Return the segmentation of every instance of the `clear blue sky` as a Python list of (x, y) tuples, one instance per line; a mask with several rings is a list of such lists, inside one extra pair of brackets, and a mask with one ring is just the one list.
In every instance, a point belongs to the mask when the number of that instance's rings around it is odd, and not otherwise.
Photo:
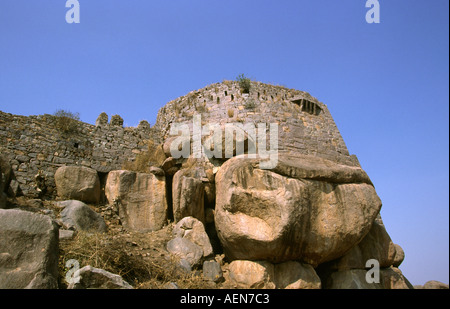
[(328, 106), (351, 153), (355, 153), (374, 183), (383, 202), (382, 217), (393, 240), (405, 249), (406, 259), (400, 268), (413, 284), (422, 284), (431, 279), (449, 283), (449, 0), (380, 0), (381, 24), (367, 24), (365, 0), (219, 0), (159, 0), (80, 0), (81, 24), (66, 24), (66, 0), (0, 0), (0, 111), (24, 115), (53, 114), (58, 108), (79, 112), (82, 120), (92, 124), (101, 112), (122, 115), (127, 126), (136, 126), (143, 118), (154, 124), (157, 112), (165, 103), (191, 91), (244, 73), (253, 79), (307, 91)]

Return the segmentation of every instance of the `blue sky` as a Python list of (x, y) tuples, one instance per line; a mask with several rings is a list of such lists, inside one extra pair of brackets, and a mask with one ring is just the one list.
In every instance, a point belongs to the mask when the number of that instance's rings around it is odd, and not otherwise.
[(391, 238), (405, 249), (406, 258), (400, 269), (413, 284), (422, 284), (429, 280), (449, 281), (449, 0), (380, 0), (381, 23), (366, 24), (366, 0), (222, 0), (218, 1), (190, 0), (151, 1), (147, 0), (80, 0), (80, 24), (66, 24), (66, 0), (0, 0), (0, 111), (24, 115), (53, 114), (58, 108), (79, 112), (82, 120), (92, 124), (101, 112), (122, 115), (127, 126), (135, 126), (144, 119), (154, 124), (158, 110), (167, 102), (191, 91), (225, 79), (235, 79), (241, 72), (255, 80), (277, 84), (306, 91), (327, 104), (350, 151), (358, 156), (362, 166), (370, 176), (383, 203), (382, 216)]

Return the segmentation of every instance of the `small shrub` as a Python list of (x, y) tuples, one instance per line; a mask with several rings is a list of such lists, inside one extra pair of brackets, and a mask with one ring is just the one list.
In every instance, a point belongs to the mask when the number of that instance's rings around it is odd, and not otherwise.
[(72, 112), (60, 109), (55, 112), (54, 115), (56, 118), (54, 123), (56, 128), (60, 131), (64, 133), (72, 133), (76, 131), (77, 129), (77, 122), (80, 121), (79, 113), (72, 113)]
[(123, 169), (138, 172), (147, 173), (150, 166), (157, 166), (157, 167), (161, 166), (164, 161), (166, 157), (163, 150), (161, 145), (156, 145), (151, 139), (148, 143), (147, 151), (143, 151), (137, 155), (135, 161), (126, 161), (122, 166)]
[(251, 99), (248, 99), (245, 103), (244, 107), (249, 110), (251, 110), (255, 109), (256, 105), (254, 100), (250, 98)]
[(248, 93), (250, 92), (251, 84), (251, 80), (243, 75), (245, 74), (240, 74), (237, 78), (237, 80), (240, 86), (242, 93)]
[(228, 109), (228, 117), (230, 118), (234, 117), (234, 110), (232, 109)]

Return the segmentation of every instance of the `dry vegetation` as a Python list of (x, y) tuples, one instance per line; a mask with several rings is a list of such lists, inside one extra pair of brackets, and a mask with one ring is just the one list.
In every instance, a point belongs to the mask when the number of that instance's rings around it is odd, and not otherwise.
[(166, 158), (163, 150), (161, 145), (156, 144), (150, 140), (147, 147), (147, 151), (142, 152), (137, 155), (135, 161), (126, 161), (122, 166), (123, 169), (138, 172), (147, 173), (150, 166), (159, 166), (163, 163)]
[(68, 270), (65, 265), (69, 260), (74, 259), (78, 261), (81, 268), (88, 265), (121, 275), (123, 279), (136, 288), (145, 289), (158, 289), (167, 288), (168, 283), (174, 283), (181, 289), (196, 289), (215, 288), (216, 285), (203, 279), (200, 271), (188, 273), (179, 266), (175, 258), (168, 253), (165, 248), (166, 244), (171, 238), (172, 225), (168, 225), (162, 230), (150, 233), (135, 233), (120, 231), (119, 227), (109, 226), (109, 232), (105, 234), (95, 234), (80, 232), (71, 240), (64, 240), (60, 242), (60, 253), (59, 268), (62, 288), (66, 288), (65, 275)]
[(68, 111), (60, 109), (55, 112), (54, 115), (55, 116), (54, 125), (58, 131), (62, 132), (63, 133), (73, 133), (77, 131), (78, 123), (79, 119), (80, 121), (79, 113), (75, 113)]

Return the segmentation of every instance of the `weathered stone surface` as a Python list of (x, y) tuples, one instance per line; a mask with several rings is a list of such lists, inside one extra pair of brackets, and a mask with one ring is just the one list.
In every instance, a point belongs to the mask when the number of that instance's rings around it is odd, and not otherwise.
[(296, 158), (280, 156), (277, 168), (273, 171), (258, 169), (258, 159), (246, 159), (242, 157), (236, 157), (227, 161), (216, 175), (216, 201), (215, 222), (218, 234), (227, 256), (231, 259), (266, 260), (276, 263), (293, 260), (300, 260), (314, 266), (338, 258), (362, 240), (369, 230), (381, 207), (381, 202), (367, 176), (360, 168), (339, 165), (323, 159), (300, 156)]
[(2, 155), (0, 155), (0, 192), (2, 192), (6, 194), (8, 193), (8, 189), (10, 185), (10, 183), (13, 177), (13, 171), (7, 159), (7, 158)]
[(119, 171), (113, 171), (108, 174), (105, 189), (105, 193), (109, 203), (117, 206), (123, 225), (128, 229), (142, 232), (159, 230), (167, 223), (167, 211), (168, 207), (166, 197), (166, 189), (165, 178), (151, 174), (139, 173), (121, 170)]
[(387, 232), (380, 216), (379, 215), (374, 222), (369, 232), (362, 241), (343, 256), (330, 264), (330, 269), (338, 270), (359, 269), (366, 269), (366, 262), (371, 259), (376, 259), (382, 268), (389, 267), (394, 264), (396, 253), (396, 248)]
[(108, 123), (108, 115), (104, 112), (102, 112), (98, 117), (95, 124), (97, 126), (106, 126)]
[(321, 289), (321, 280), (311, 265), (301, 263), (293, 261), (277, 264), (273, 264), (266, 261), (235, 260), (229, 264), (228, 268), (230, 281), (238, 288), (268, 288), (291, 289)]
[(3, 209), (7, 207), (7, 198), (8, 194), (11, 196), (15, 196), (15, 194), (14, 189), (10, 187), (13, 180), (17, 186), (18, 188), (18, 183), (14, 180), (13, 179), (14, 174), (12, 169), (11, 166), (6, 158), (2, 155), (0, 155), (0, 209)]
[(53, 222), (50, 217), (20, 210), (13, 209), (9, 210), (0, 210), (0, 289), (21, 289), (25, 288), (36, 289), (53, 289), (58, 288), (58, 227)]
[(390, 268), (385, 268), (381, 269), (380, 275), (380, 279), (382, 286), (382, 288), (387, 289), (414, 289), (414, 288), (410, 282), (404, 277), (402, 273), (398, 268), (394, 267), (388, 267)]
[(210, 261), (205, 261), (203, 264), (203, 277), (207, 280), (217, 283), (223, 280), (223, 273), (221, 267), (219, 263), (213, 260), (208, 260)]
[(150, 125), (148, 121), (144, 120), (141, 120), (138, 125), (138, 129), (143, 130), (148, 130), (150, 129)]
[(202, 248), (203, 252), (203, 257), (206, 258), (213, 255), (213, 249), (210, 242), (209, 238), (205, 230), (203, 223), (196, 219), (192, 217), (186, 217), (179, 221), (176, 225), (173, 230), (173, 235), (176, 237), (180, 237), (185, 238), (191, 241), (195, 244)]
[(282, 289), (321, 289), (321, 281), (319, 277), (312, 266), (307, 264), (303, 264), (298, 262), (292, 261), (274, 265), (274, 281), (277, 288)]
[(352, 269), (350, 270), (346, 270), (334, 272), (324, 281), (322, 282), (324, 289), (382, 289), (383, 287), (381, 283), (367, 283), (366, 277), (367, 271), (362, 269)]
[(179, 171), (174, 175), (172, 189), (173, 213), (175, 221), (177, 222), (185, 217), (191, 216), (203, 222), (204, 222), (204, 188), (202, 180), (194, 176), (190, 170), (186, 169)]
[(196, 265), (201, 261), (203, 254), (202, 248), (186, 238), (177, 237), (167, 242), (167, 249), (170, 253), (174, 255), (180, 259), (184, 259), (189, 262), (190, 266), (192, 267)]
[(395, 250), (395, 255), (393, 263), (393, 266), (398, 268), (401, 264), (405, 258), (405, 254), (404, 251), (400, 245), (396, 244), (394, 244)]
[(157, 167), (151, 166), (149, 169), (149, 173), (152, 174), (154, 174), (156, 176), (165, 176), (165, 173), (163, 169)]
[(59, 240), (68, 240), (73, 239), (74, 235), (75, 235), (75, 231), (71, 230), (61, 230), (60, 228), (59, 233)]
[(271, 263), (264, 261), (235, 260), (229, 264), (228, 268), (230, 280), (239, 288), (275, 288), (275, 284), (273, 283), (274, 273), (274, 267)]
[(449, 289), (449, 285), (435, 280), (432, 280), (427, 282), (422, 286), (413, 286), (417, 289)]
[[(60, 215), (62, 223), (64, 224), (67, 229), (74, 229), (80, 231), (85, 231), (103, 233), (107, 231), (107, 227), (105, 222), (101, 215), (97, 213), (85, 204), (79, 201), (73, 200), (63, 202), (65, 206)], [(61, 205), (62, 203), (58, 204)]]
[(114, 115), (111, 117), (110, 124), (112, 126), (124, 127), (123, 126), (123, 122), (124, 122), (123, 118), (119, 115)]
[(108, 272), (102, 269), (91, 267), (93, 266), (85, 266), (75, 272), (72, 280), (74, 281), (69, 284), (68, 289), (134, 289), (130, 284), (123, 280), (121, 276)]
[(65, 166), (58, 168), (55, 174), (55, 182), (59, 198), (78, 200), (87, 203), (98, 203), (100, 200), (100, 181), (97, 172), (93, 169), (80, 166)]
[[(372, 273), (368, 274), (368, 270), (360, 269), (354, 269), (338, 271), (331, 273), (323, 282), (324, 288), (329, 289), (413, 289), (413, 286), (409, 282), (402, 274), (398, 268), (390, 267), (386, 268), (381, 268), (379, 272), (379, 282), (372, 282), (373, 278), (371, 277)], [(368, 283), (367, 276), (370, 279)]]
[(54, 175), (60, 164), (86, 166), (94, 169), (99, 172), (106, 173), (112, 170), (121, 169), (125, 161), (135, 160), (137, 153), (147, 150), (147, 140), (154, 140), (156, 144), (160, 141), (158, 131), (131, 127), (124, 128), (107, 125), (96, 126), (88, 123), (77, 122), (78, 130), (70, 134), (70, 138), (61, 138), (60, 134), (55, 134), (54, 125), (55, 118), (50, 115), (28, 116), (30, 117), (9, 114), (0, 112), (0, 136), (9, 141), (0, 152), (8, 159), (16, 177), (15, 190), (20, 184), (20, 193), (26, 196), (36, 197), (36, 182), (34, 177), (39, 169), (47, 176), (46, 184), (47, 188), (46, 197), (55, 197), (57, 192), (54, 181)]

